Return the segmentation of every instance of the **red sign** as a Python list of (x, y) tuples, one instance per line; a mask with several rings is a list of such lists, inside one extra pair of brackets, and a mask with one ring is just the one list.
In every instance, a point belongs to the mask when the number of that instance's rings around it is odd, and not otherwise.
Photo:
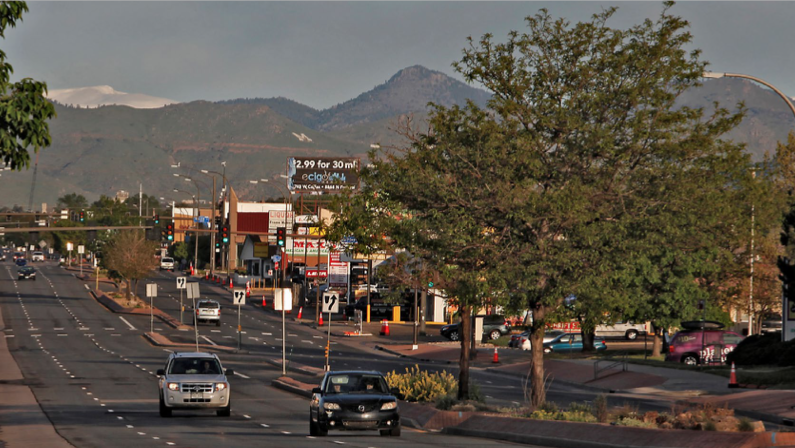
[(548, 328), (559, 330), (563, 330), (566, 332), (580, 332), (580, 326), (579, 322), (566, 322), (560, 323), (547, 324)]
[(308, 269), (306, 271), (306, 277), (309, 278), (323, 277), (323, 278), (327, 277), (328, 274), (326, 270)]

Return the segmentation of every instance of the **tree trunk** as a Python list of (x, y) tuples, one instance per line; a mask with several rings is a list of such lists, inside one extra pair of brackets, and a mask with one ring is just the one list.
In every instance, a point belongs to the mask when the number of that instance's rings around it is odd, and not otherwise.
[(531, 406), (537, 408), (542, 405), (545, 401), (544, 372), (544, 365), (543, 338), (545, 330), (545, 320), (546, 308), (542, 306), (536, 306), (533, 310), (533, 321), (530, 327), (531, 352), (531, 357), (529, 377), (530, 385), (530, 396)]
[(652, 351), (651, 356), (654, 357), (659, 357), (662, 353), (662, 328), (657, 326), (652, 323), (653, 339)]
[(126, 287), (125, 289), (125, 293), (126, 301), (129, 303), (131, 300), (131, 292), (132, 294), (131, 287), (132, 287), (131, 284), (130, 280), (125, 280)]
[(582, 352), (595, 352), (594, 342), (595, 338), (595, 331), (593, 330), (587, 331), (583, 328), (581, 331), (583, 347)]
[(461, 344), (461, 350), (459, 362), (459, 381), (458, 394), (457, 398), (460, 400), (465, 400), (469, 398), (469, 370), (470, 352), (471, 323), (470, 308), (462, 306), (460, 309), (461, 313), (461, 332), (460, 336)]

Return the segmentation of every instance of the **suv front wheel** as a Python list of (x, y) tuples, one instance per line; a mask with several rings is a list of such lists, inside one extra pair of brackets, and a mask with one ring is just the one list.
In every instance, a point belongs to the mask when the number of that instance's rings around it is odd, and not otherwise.
[(500, 338), (501, 336), (501, 334), (499, 330), (492, 330), (489, 334), (490, 339), (492, 340), (496, 340)]
[(172, 409), (169, 408), (165, 405), (163, 397), (161, 395), (159, 402), (159, 413), (161, 417), (171, 417), (172, 413)]
[(217, 416), (222, 417), (229, 417), (231, 414), (231, 398), (226, 406), (216, 411)]
[(682, 361), (681, 362), (686, 365), (690, 365), (693, 366), (698, 365), (698, 360), (696, 356), (692, 354), (687, 354), (682, 357)]

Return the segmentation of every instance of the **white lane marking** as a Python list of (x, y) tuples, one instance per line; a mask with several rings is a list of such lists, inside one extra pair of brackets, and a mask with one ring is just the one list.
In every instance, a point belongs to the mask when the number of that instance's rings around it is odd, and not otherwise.
[(136, 328), (129, 322), (121, 316), (118, 317), (128, 326), (130, 330), (136, 330)]
[(250, 379), (250, 377), (245, 375), (238, 372), (234, 372), (235, 375), (238, 376), (239, 376), (246, 379)]
[(57, 335), (57, 336), (62, 337), (68, 336), (68, 334), (60, 333), (58, 334)]
[(269, 428), (270, 426), (266, 424), (261, 424), (261, 426), (265, 428)]
[(285, 431), (280, 431), (284, 434), (287, 435), (291, 434), (291, 432)]
[(272, 336), (272, 333), (267, 333), (263, 332), (262, 335), (268, 336)]
[(202, 338), (211, 344), (215, 346), (216, 345), (218, 345), (210, 339), (205, 336), (201, 336)]
[(222, 331), (220, 330), (211, 330), (212, 333), (219, 333)]
[(246, 419), (250, 419), (252, 418), (248, 415), (243, 414), (245, 415), (242, 416)]
[(65, 329), (62, 327), (57, 327), (52, 329), (54, 330), (52, 331), (62, 331)]
[(113, 331), (116, 329), (113, 327), (105, 327), (104, 329), (108, 331)]

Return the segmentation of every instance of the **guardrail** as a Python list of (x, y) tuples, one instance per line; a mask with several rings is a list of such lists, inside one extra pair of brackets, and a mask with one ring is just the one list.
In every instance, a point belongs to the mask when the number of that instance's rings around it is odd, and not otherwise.
[[(594, 364), (594, 379), (597, 379), (599, 374), (604, 371), (612, 369), (618, 366), (622, 366), (622, 371), (626, 372), (628, 370), (627, 365), (627, 354), (624, 354), (619, 360), (613, 359), (615, 358), (601, 359), (597, 360)], [(612, 363), (600, 368), (599, 364), (603, 362), (610, 362)]]

